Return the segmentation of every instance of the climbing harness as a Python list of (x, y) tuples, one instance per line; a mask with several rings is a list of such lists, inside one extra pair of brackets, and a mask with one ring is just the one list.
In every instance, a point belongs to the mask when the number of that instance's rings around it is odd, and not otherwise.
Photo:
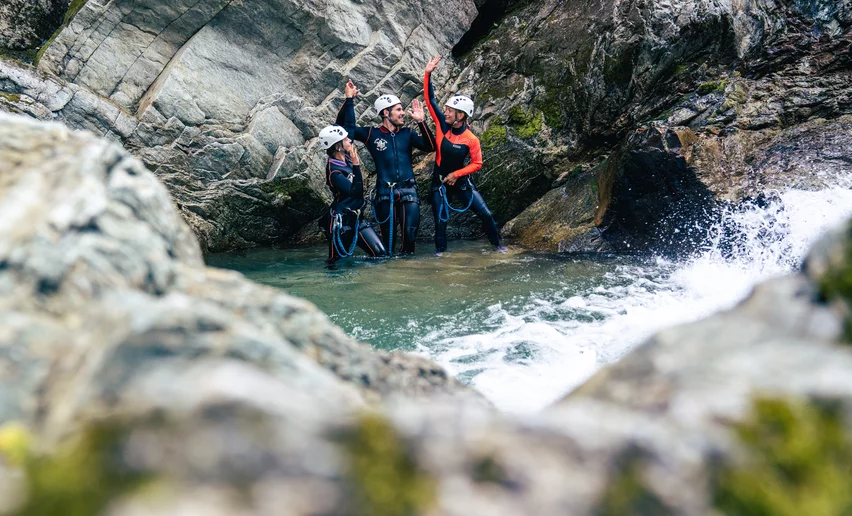
[(343, 214), (334, 212), (334, 210), (331, 210), (332, 224), (332, 243), (336, 251), (341, 258), (345, 258), (353, 255), (357, 244), (359, 234), (360, 210), (350, 210), (355, 213), (356, 217), (354, 229), (354, 237), (351, 246), (347, 251), (342, 241), (341, 235), (348, 227), (343, 226)]
[(456, 213), (464, 213), (471, 207), (474, 197), (472, 193), (468, 205), (463, 209), (456, 209), (449, 204), (445, 185), (443, 183), (438, 187), (441, 197), (441, 203), (438, 207), (438, 211), (437, 213), (439, 221), (445, 223), (449, 221), (450, 215), (450, 210)]
[(388, 187), (390, 188), (389, 207), (389, 213), (385, 220), (381, 221), (380, 222), (376, 210), (376, 194), (375, 187), (371, 193), (371, 205), (374, 218), (377, 224), (382, 225), (390, 221), (389, 230), (389, 237), (388, 254), (393, 255), (393, 242), (394, 222), (393, 218), (394, 200), (394, 194), (396, 190), (396, 183), (387, 182)]

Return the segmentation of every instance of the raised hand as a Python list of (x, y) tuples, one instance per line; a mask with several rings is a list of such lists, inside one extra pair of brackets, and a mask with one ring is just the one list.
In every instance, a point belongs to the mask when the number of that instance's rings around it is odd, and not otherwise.
[(425, 71), (425, 73), (430, 74), (436, 69), (439, 62), (440, 62), (441, 58), (440, 56), (434, 56), (429, 62), (426, 66)]
[(359, 91), (350, 78), (345, 86), (345, 96), (348, 98), (354, 98), (359, 92)]
[(423, 107), (419, 100), (415, 99), (412, 102), (411, 106), (408, 110), (408, 114), (417, 122), (423, 122), (425, 118)]

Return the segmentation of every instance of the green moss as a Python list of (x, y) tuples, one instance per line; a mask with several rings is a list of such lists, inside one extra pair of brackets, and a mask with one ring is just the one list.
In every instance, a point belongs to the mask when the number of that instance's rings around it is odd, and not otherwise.
[(20, 94), (4, 92), (0, 91), (0, 98), (4, 99), (9, 102), (13, 103), (17, 103), (21, 100), (21, 96)]
[(71, 22), (76, 15), (84, 6), (88, 0), (72, 0), (70, 3), (63, 20), (63, 25), (66, 26)]
[(24, 464), (29, 457), (32, 444), (32, 437), (28, 429), (20, 423), (10, 422), (0, 426), (0, 461), (13, 466), (20, 466)]
[(37, 66), (47, 49), (55, 40), (58, 35), (67, 27), (82, 8), (84, 7), (88, 0), (72, 0), (70, 3), (63, 20), (62, 24), (42, 46), (36, 54), (32, 62), (34, 66)]
[(494, 457), (486, 456), (477, 461), (473, 466), (472, 471), (472, 477), (475, 482), (484, 483), (490, 483), (503, 484), (507, 482), (508, 478), (506, 473), (503, 467)]
[(355, 429), (346, 439), (345, 446), (349, 467), (348, 479), (354, 490), (352, 503), (354, 514), (366, 516), (370, 515), (401, 516), (416, 514), (428, 508), (435, 500), (435, 482), (419, 470), (390, 423), (379, 416), (365, 415), (359, 421)]
[(821, 405), (772, 399), (757, 399), (750, 420), (736, 427), (737, 436), (749, 451), (748, 461), (742, 465), (725, 467), (720, 474), (715, 492), (715, 505), (726, 515), (830, 516), (852, 513), (852, 444), (845, 429), (841, 411), (837, 405)]
[(722, 81), (714, 81), (702, 83), (696, 90), (699, 95), (705, 95), (713, 93), (721, 93), (725, 91), (726, 81)]
[(621, 460), (597, 507), (596, 516), (624, 516), (631, 515), (664, 516), (672, 513), (653, 492), (649, 489), (642, 470), (642, 461), (636, 453), (628, 452)]
[[(852, 236), (852, 225), (848, 225), (846, 232), (846, 242), (843, 253), (838, 262), (833, 264), (819, 280), (819, 287), (821, 298), (830, 301), (840, 301), (848, 307), (852, 306), (852, 245), (848, 244)], [(844, 340), (852, 343), (852, 311), (848, 310), (845, 322)]]
[(507, 127), (496, 121), (492, 121), (487, 130), (483, 132), (480, 138), (483, 148), (483, 149), (488, 150), (506, 143), (507, 139)]
[(543, 125), (541, 114), (539, 111), (528, 111), (521, 107), (516, 105), (511, 108), (508, 113), (508, 124), (513, 128), (513, 133), (521, 138), (528, 139), (536, 136), (541, 132)]
[(30, 460), (26, 466), (29, 496), (26, 504), (18, 511), (17, 516), (42, 516), (52, 514), (61, 514), (65, 516), (88, 516), (101, 513), (110, 503), (124, 494), (145, 484), (147, 480), (145, 476), (127, 467), (120, 456), (120, 438), (126, 434), (126, 428), (113, 425), (96, 425), (89, 429), (72, 443), (50, 456)]

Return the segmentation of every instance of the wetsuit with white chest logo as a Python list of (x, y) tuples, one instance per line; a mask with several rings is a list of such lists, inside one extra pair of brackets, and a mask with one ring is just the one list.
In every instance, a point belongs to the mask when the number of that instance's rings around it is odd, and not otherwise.
[(337, 123), (343, 126), (352, 138), (365, 144), (375, 164), (377, 177), (375, 204), (376, 216), (380, 222), (385, 221), (380, 225), (384, 246), (389, 249), (391, 225), (389, 218), (393, 219), (394, 227), (398, 224), (402, 227), (401, 242), (401, 251), (404, 255), (413, 253), (419, 225), (419, 199), (417, 194), (412, 162), (412, 153), (414, 148), (427, 152), (435, 151), (435, 138), (424, 122), (417, 123), (420, 134), (405, 126), (392, 132), (383, 126), (375, 127), (361, 127), (356, 125), (353, 99), (347, 97), (338, 114)]

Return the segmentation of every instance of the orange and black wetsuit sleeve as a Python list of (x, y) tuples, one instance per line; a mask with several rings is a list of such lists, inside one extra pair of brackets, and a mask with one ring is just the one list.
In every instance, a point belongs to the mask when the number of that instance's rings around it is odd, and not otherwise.
[(471, 174), (478, 171), (482, 168), (482, 156), (480, 143), (477, 137), (468, 129), (460, 135), (460, 138), (454, 143), (459, 144), (466, 145), (469, 150), (471, 161), (468, 165), (454, 172), (455, 177), (460, 177)]
[(441, 162), (441, 154), (440, 147), (446, 133), (449, 129), (446, 123), (445, 116), (441, 110), (435, 97), (430, 74), (426, 73), (424, 77), (424, 95), (428, 110), (436, 126), (436, 140), (435, 145), (436, 149), (436, 164), (440, 166)]

